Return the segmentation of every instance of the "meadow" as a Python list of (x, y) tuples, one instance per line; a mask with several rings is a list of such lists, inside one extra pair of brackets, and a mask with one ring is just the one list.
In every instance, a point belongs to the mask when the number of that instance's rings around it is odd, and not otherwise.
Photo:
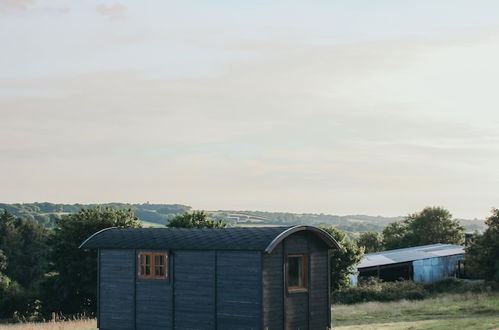
[(446, 294), (433, 298), (416, 301), (405, 300), (386, 303), (372, 302), (350, 305), (333, 305), (333, 321), (334, 329), (348, 330), (353, 329), (478, 329), (499, 329), (499, 293), (467, 293), (465, 294)]

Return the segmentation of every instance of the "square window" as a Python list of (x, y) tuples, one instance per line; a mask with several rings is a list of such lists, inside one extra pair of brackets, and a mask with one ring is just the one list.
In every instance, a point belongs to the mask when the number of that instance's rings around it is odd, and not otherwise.
[(287, 262), (287, 288), (288, 292), (299, 291), (306, 291), (308, 287), (308, 267), (307, 256), (304, 254), (295, 254), (293, 255), (288, 255)]
[(168, 257), (167, 253), (149, 252), (140, 252), (138, 255), (138, 278), (157, 279), (166, 279), (168, 276), (167, 271), (168, 267)]

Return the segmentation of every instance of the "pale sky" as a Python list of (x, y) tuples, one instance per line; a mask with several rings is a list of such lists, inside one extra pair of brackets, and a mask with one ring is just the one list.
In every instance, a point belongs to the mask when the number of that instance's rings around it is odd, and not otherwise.
[(229, 209), (396, 216), (418, 211), (427, 206), (444, 206), (458, 218), (488, 217), (491, 207), (499, 207), (499, 2), (479, 0), (219, 1), (149, 1), (0, 0), (0, 202), (20, 202), (89, 203), (118, 202), (184, 203), (198, 209)]

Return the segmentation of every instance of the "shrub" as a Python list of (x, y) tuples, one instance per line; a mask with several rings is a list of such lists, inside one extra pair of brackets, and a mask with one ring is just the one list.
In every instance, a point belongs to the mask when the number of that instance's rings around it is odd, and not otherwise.
[(428, 284), (418, 283), (411, 281), (385, 282), (381, 282), (377, 279), (371, 278), (357, 287), (351, 287), (333, 292), (332, 297), (333, 303), (338, 304), (351, 304), (375, 301), (382, 302), (402, 300), (420, 300), (443, 293), (455, 293), (457, 294), (469, 292), (478, 293), (484, 293), (499, 290), (499, 286), (493, 282), (473, 282), (451, 278)]
[(410, 281), (387, 282), (369, 281), (368, 282), (358, 287), (352, 287), (334, 292), (333, 295), (333, 302), (336, 303), (351, 304), (363, 302), (378, 301), (382, 302), (400, 300), (404, 299), (409, 300), (416, 300), (423, 299), (429, 296), (429, 292), (425, 289), (423, 284), (417, 283)]

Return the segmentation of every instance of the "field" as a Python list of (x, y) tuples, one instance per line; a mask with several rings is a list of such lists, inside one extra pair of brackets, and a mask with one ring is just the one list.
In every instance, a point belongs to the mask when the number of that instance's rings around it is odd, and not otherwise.
[(384, 303), (375, 302), (352, 305), (334, 305), (333, 310), (333, 321), (334, 329), (348, 330), (353, 329), (499, 329), (499, 293), (494, 295), (486, 294), (445, 295), (435, 298), (418, 301), (404, 301)]

